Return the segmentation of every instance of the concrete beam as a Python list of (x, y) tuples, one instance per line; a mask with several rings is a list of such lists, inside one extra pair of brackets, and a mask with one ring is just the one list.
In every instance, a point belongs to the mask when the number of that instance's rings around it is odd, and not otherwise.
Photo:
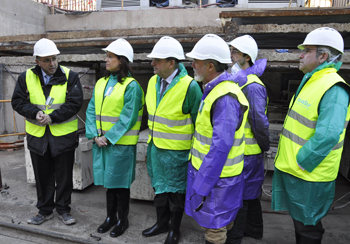
[[(257, 59), (261, 59), (264, 58), (268, 60), (268, 62), (281, 63), (296, 63), (298, 66), (300, 50), (296, 49), (291, 49), (289, 53), (280, 53), (274, 50), (263, 49), (259, 51)], [(67, 55), (58, 55), (58, 62), (104, 62), (105, 58), (105, 54), (89, 54), (85, 55), (75, 54), (71, 54)], [(22, 56), (20, 57), (0, 57), (0, 63), (12, 65), (21, 65), (26, 64), (31, 65), (35, 64), (34, 56)], [(150, 53), (139, 53), (134, 55), (134, 66), (143, 66), (139, 63), (151, 61), (152, 60), (146, 56)], [(346, 50), (342, 58), (342, 62), (345, 64), (350, 65), (350, 52)], [(191, 59), (187, 59), (183, 62), (191, 62)]]
[(250, 9), (227, 11), (222, 11), (219, 15), (220, 18), (231, 18), (254, 17), (277, 17), (294, 16), (292, 17), (301, 16), (322, 16), (345, 15), (350, 15), (350, 8), (287, 8), (278, 9)]
[[(241, 34), (256, 33), (308, 33), (317, 28), (323, 27), (325, 26), (333, 28), (339, 31), (340, 32), (348, 32), (350, 29), (350, 23), (330, 23), (326, 24), (290, 24), (286, 25), (272, 24), (266, 24), (244, 25), (239, 25), (237, 26), (237, 30), (236, 32)], [(228, 21), (227, 24), (229, 23)]]

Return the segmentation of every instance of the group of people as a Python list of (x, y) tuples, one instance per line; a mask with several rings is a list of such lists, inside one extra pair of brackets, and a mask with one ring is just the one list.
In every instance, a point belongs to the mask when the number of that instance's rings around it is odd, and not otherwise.
[[(205, 231), (205, 244), (240, 244), (244, 236), (261, 239), (263, 235), (263, 222), (261, 205), (259, 199), (264, 178), (263, 152), (269, 150), (269, 124), (267, 116), (268, 97), (264, 83), (259, 79), (266, 67), (267, 59), (257, 60), (258, 48), (256, 41), (249, 35), (238, 37), (228, 43), (215, 34), (207, 34), (199, 40), (186, 56), (192, 60), (194, 78), (190, 77), (181, 61), (186, 59), (182, 45), (172, 37), (164, 36), (156, 43), (148, 57), (152, 59), (154, 74), (149, 81), (146, 96), (138, 82), (133, 78), (131, 66), (134, 54), (132, 46), (124, 39), (120, 38), (103, 49), (106, 53), (106, 73), (96, 84), (86, 112), (86, 137), (93, 140), (93, 172), (95, 185), (103, 185), (106, 189), (106, 220), (96, 229), (100, 234), (111, 230), (110, 237), (117, 237), (123, 234), (129, 226), (128, 216), (131, 184), (135, 180), (136, 148), (144, 107), (147, 107), (149, 130), (147, 156), (147, 168), (155, 194), (156, 223), (143, 231), (142, 235), (146, 237), (167, 233), (165, 244), (175, 244), (179, 242), (181, 221), (184, 212), (193, 218)], [(288, 210), (294, 222), (297, 244), (321, 243), (324, 230), (320, 220), (326, 215), (334, 197), (335, 183), (340, 161), (346, 129), (349, 118), (349, 86), (337, 73), (341, 65), (340, 59), (344, 51), (344, 43), (340, 33), (331, 28), (323, 27), (310, 32), (298, 48), (302, 50), (300, 57), (300, 69), (305, 75), (294, 97), (292, 98), (280, 138), (273, 179), (272, 210)], [(51, 40), (41, 39), (33, 46), (37, 65), (19, 76), (12, 99), (12, 107), (26, 118), (26, 133), (36, 180), (38, 213), (28, 220), (28, 224), (40, 224), (53, 217), (54, 208), (65, 224), (69, 225), (77, 222), (70, 212), (74, 151), (78, 144), (77, 130), (78, 124), (76, 115), (82, 105), (83, 96), (78, 74), (57, 63), (58, 48)], [(202, 82), (202, 89), (197, 82)]]

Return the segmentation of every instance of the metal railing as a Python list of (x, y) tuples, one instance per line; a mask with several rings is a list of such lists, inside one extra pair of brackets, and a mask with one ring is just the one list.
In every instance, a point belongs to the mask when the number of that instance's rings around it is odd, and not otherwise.
[(32, 0), (36, 2), (45, 4), (50, 6), (54, 6), (54, 8), (57, 8), (62, 10), (75, 11), (95, 11), (96, 9), (96, 0)]

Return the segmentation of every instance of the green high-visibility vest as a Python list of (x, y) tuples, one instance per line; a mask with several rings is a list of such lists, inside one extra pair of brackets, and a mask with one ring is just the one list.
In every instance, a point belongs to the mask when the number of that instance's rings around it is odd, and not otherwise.
[(231, 148), (224, 166), (220, 176), (221, 178), (237, 176), (243, 171), (245, 143), (244, 138), (244, 126), (246, 122), (249, 108), (248, 101), (238, 85), (231, 81), (223, 81), (213, 88), (213, 89), (201, 103), (196, 121), (192, 147), (190, 156), (193, 167), (199, 170), (204, 158), (209, 151), (212, 143), (213, 127), (210, 118), (210, 114), (212, 106), (217, 99), (225, 95), (230, 94), (236, 97), (241, 106), (244, 110), (244, 113), (242, 123), (239, 128), (235, 131), (234, 142)]
[[(113, 90), (110, 95), (104, 97), (105, 88), (108, 82), (109, 78), (103, 78), (99, 79), (95, 86), (94, 96), (95, 100), (96, 125), (99, 136), (103, 135), (111, 129), (115, 123), (119, 122), (119, 117), (124, 105), (124, 99), (125, 91), (127, 87), (131, 82), (135, 80), (140, 87), (143, 94), (142, 89), (138, 82), (132, 77), (127, 77), (123, 79), (123, 84), (118, 82), (113, 88)], [(142, 94), (142, 107), (139, 111), (137, 121), (134, 126), (121, 137), (115, 144), (122, 145), (136, 145), (138, 141), (142, 118), (144, 101), (144, 97)]]
[(157, 98), (156, 89), (157, 75), (154, 75), (149, 82), (146, 96), (146, 100), (148, 115), (149, 136), (148, 143), (153, 139), (153, 143), (159, 148), (171, 150), (189, 150), (191, 147), (192, 136), (194, 131), (194, 125), (190, 113), (184, 114), (182, 109), (185, 98), (191, 82), (193, 79), (187, 75), (183, 77), (177, 82), (175, 86), (168, 90), (164, 95), (157, 108)]
[[(50, 92), (49, 96), (53, 99), (53, 103), (50, 105), (46, 105), (46, 101), (44, 93), (41, 84), (40, 79), (30, 68), (26, 72), (26, 83), (29, 94), (30, 102), (36, 106), (40, 109), (46, 114), (50, 114), (55, 110), (60, 108), (60, 106), (64, 104), (66, 99), (67, 86), (67, 82), (69, 77), (69, 69), (63, 66), (59, 66), (63, 69), (63, 71), (66, 75), (67, 81), (63, 84), (53, 85)], [(59, 123), (52, 123), (48, 125), (53, 136), (62, 136), (74, 132), (78, 130), (78, 120), (76, 114), (69, 119), (63, 122)], [(46, 125), (41, 124), (36, 120), (26, 118), (26, 132), (32, 136), (41, 137), (45, 134)]]
[(332, 68), (326, 68), (313, 74), (303, 87), (297, 97), (293, 96), (289, 106), (289, 110), (286, 117), (281, 135), (277, 154), (275, 158), (275, 166), (280, 170), (295, 176), (306, 181), (315, 182), (326, 182), (333, 181), (337, 176), (343, 148), (345, 134), (350, 115), (350, 106), (348, 109), (343, 131), (338, 142), (320, 164), (310, 173), (306, 170), (302, 170), (297, 164), (296, 157), (301, 147), (315, 134), (316, 126), (318, 119), (318, 107), (323, 96), (331, 87), (337, 83), (342, 83), (346, 84), (344, 80), (336, 73), (336, 69)]
[[(255, 137), (251, 129), (251, 126), (248, 120), (247, 121), (245, 125), (245, 155), (254, 155), (259, 154), (262, 152), (260, 146), (259, 146)], [(255, 75), (252, 74), (247, 76), (247, 83), (240, 87), (242, 89), (250, 84), (254, 83), (258, 83), (260, 85), (265, 86), (261, 80)], [(266, 106), (265, 111), (265, 115), (267, 112), (267, 108), (268, 100)]]

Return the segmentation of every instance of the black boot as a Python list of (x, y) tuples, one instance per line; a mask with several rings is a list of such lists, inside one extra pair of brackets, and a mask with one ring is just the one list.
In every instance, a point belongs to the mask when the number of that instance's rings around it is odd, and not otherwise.
[(303, 236), (300, 235), (299, 238), (299, 242), (296, 243), (298, 244), (321, 244), (321, 239), (314, 239)]
[(111, 238), (112, 237), (117, 237), (122, 235), (126, 230), (129, 226), (128, 217), (129, 209), (130, 193), (130, 189), (126, 189), (127, 190), (126, 192), (124, 188), (122, 194), (118, 194), (118, 209), (117, 207), (118, 215), (119, 219), (117, 224), (114, 228), (110, 233)]
[(210, 242), (207, 240), (205, 240), (205, 244), (215, 244), (211, 242)]
[(180, 211), (172, 212), (171, 213), (171, 223), (170, 230), (168, 233), (168, 235), (164, 244), (177, 244), (179, 240), (180, 236), (180, 227), (183, 214), (183, 210)]
[(108, 189), (106, 193), (107, 211), (107, 217), (102, 225), (99, 226), (97, 230), (99, 233), (103, 233), (107, 232), (110, 228), (116, 224), (117, 224), (117, 218), (116, 214), (117, 208), (117, 195), (115, 191), (112, 191)]
[(142, 234), (143, 236), (148, 237), (154, 236), (168, 231), (169, 229), (170, 211), (168, 206), (164, 207), (156, 207), (157, 221), (153, 226), (143, 231)]

